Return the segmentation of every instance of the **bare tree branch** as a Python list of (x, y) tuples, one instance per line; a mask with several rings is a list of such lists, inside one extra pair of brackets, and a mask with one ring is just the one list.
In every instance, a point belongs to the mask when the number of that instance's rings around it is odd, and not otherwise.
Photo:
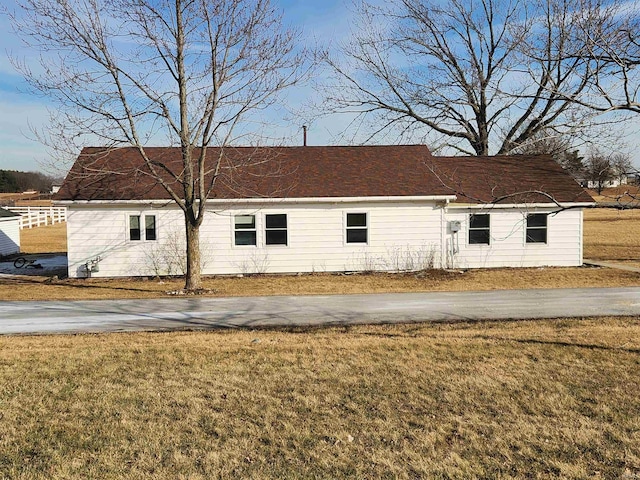
[[(50, 138), (52, 147), (75, 148), (76, 153), (87, 141), (98, 142), (108, 147), (134, 146), (144, 160), (145, 169), (132, 172), (132, 177), (143, 175), (162, 185), (184, 214), (187, 251), (186, 289), (200, 288), (199, 232), (205, 213), (205, 202), (215, 191), (216, 180), (223, 168), (230, 168), (222, 148), (217, 155), (207, 155), (208, 146), (227, 147), (237, 139), (236, 129), (254, 112), (266, 108), (276, 101), (283, 90), (301, 81), (306, 73), (306, 52), (296, 46), (297, 32), (283, 27), (281, 16), (267, 0), (20, 0), (20, 14), (13, 15), (14, 29), (26, 44), (42, 55), (39, 67), (18, 60), (13, 61), (34, 89), (52, 100), (58, 112), (52, 124), (55, 128), (40, 138)], [(182, 164), (179, 169), (149, 154), (148, 143), (157, 140), (159, 134), (181, 150)], [(89, 159), (84, 168), (87, 175), (96, 174)]]
[[(553, 129), (561, 133), (585, 131), (604, 120), (596, 116), (591, 100), (595, 94), (593, 83), (602, 78), (601, 87), (608, 94), (605, 83), (613, 78), (613, 55), (593, 60), (588, 51), (598, 43), (585, 40), (584, 34), (589, 28), (622, 38), (624, 20), (611, 17), (624, 13), (623, 9), (602, 9), (601, 15), (592, 15), (582, 9), (592, 6), (568, 0), (454, 0), (436, 3), (425, 0), (391, 0), (384, 8), (363, 1), (357, 5), (361, 18), (351, 41), (341, 47), (338, 55), (326, 55), (325, 61), (332, 75), (330, 85), (324, 89), (328, 112), (357, 112), (368, 118), (375, 129), (406, 129), (408, 124), (425, 135), (437, 134), (449, 139), (448, 146), (457, 150), (477, 155), (508, 154), (541, 132)], [(628, 34), (627, 45), (638, 38)], [(593, 3), (599, 0), (580, 0)]]

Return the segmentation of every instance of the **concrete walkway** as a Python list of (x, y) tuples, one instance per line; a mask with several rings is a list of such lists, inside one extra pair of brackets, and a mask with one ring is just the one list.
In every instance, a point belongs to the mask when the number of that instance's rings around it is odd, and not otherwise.
[(640, 267), (619, 264), (611, 262), (602, 261), (596, 260), (584, 259), (582, 264), (588, 265), (615, 269), (633, 272), (640, 273)]
[(0, 302), (0, 334), (42, 333), (106, 332), (125, 331), (285, 326), (330, 325), (457, 320), (544, 318), (618, 315), (640, 315), (640, 286), (627, 288), (549, 289), (472, 292), (447, 292), (326, 296), (203, 298), (180, 298), (145, 300), (63, 301), (35, 302)]

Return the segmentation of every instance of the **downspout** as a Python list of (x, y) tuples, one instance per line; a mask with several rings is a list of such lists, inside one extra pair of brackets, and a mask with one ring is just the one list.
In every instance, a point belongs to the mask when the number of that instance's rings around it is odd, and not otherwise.
[(445, 202), (441, 209), (441, 269), (447, 268), (447, 261), (448, 255), (446, 241), (447, 241), (447, 237), (446, 233), (447, 229), (447, 222), (445, 214), (445, 211), (449, 203), (449, 199), (445, 199)]
[(584, 241), (583, 237), (584, 227), (583, 209), (579, 209), (579, 213), (580, 217), (579, 222), (579, 266), (582, 266), (584, 264), (584, 260), (583, 255), (584, 255), (583, 248)]

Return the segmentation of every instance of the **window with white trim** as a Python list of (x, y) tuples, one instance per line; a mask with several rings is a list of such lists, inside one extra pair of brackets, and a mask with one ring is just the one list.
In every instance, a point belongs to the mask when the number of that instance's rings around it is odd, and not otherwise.
[(145, 215), (145, 239), (148, 241), (152, 240), (156, 240), (156, 219), (155, 215)]
[[(156, 224), (156, 215), (129, 215), (129, 240), (134, 241), (143, 241), (141, 240), (154, 241), (157, 239)], [(144, 228), (143, 230), (142, 221), (144, 218)]]
[(287, 245), (287, 214), (265, 214), (265, 245)]
[(527, 214), (526, 243), (547, 243), (548, 214)]
[(368, 243), (368, 230), (367, 213), (346, 213), (346, 243)]
[(490, 214), (471, 214), (469, 220), (468, 238), (469, 244), (490, 244)]
[(234, 241), (236, 246), (257, 246), (257, 236), (255, 215), (234, 215)]
[(132, 241), (136, 241), (141, 240), (140, 215), (130, 215), (129, 218), (129, 239)]

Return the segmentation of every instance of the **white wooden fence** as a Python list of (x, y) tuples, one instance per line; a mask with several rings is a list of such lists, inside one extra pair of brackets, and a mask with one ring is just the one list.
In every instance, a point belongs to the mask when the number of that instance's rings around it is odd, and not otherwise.
[(21, 215), (20, 224), (20, 229), (29, 228), (45, 225), (52, 225), (57, 223), (66, 222), (67, 208), (63, 207), (29, 206), (23, 207), (9, 207), (10, 211), (17, 213)]

